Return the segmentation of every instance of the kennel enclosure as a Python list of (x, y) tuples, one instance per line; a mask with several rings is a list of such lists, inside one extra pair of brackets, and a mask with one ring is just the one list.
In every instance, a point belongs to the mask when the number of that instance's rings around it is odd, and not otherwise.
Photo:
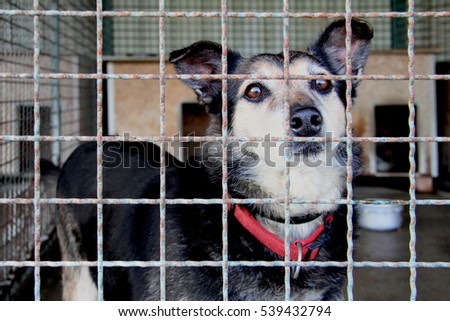
[[(110, 200), (102, 198), (101, 144), (105, 141), (120, 141), (128, 134), (127, 139), (169, 144), (204, 141), (217, 138), (224, 146), (233, 140), (224, 124), (219, 138), (190, 136), (182, 119), (192, 119), (192, 109), (180, 107), (194, 102), (194, 97), (181, 87), (180, 76), (175, 75), (166, 59), (169, 52), (201, 39), (219, 42), (226, 48), (234, 48), (246, 56), (262, 52), (283, 52), (295, 48), (304, 49), (330, 19), (358, 17), (370, 20), (376, 31), (373, 48), (374, 53), (364, 75), (358, 76), (363, 82), (360, 95), (373, 100), (369, 92), (379, 84), (382, 88), (375, 91), (380, 101), (369, 106), (358, 100), (347, 112), (347, 141), (360, 141), (366, 145), (366, 156), (372, 175), (405, 177), (409, 184), (407, 200), (387, 199), (376, 202), (404, 204), (408, 209), (410, 239), (408, 260), (397, 262), (354, 261), (353, 252), (354, 244), (349, 236), (348, 262), (301, 262), (303, 266), (327, 264), (347, 267), (349, 280), (347, 290), (348, 299), (353, 300), (353, 268), (376, 267), (407, 268), (410, 272), (410, 300), (417, 297), (416, 277), (418, 268), (450, 268), (448, 260), (432, 262), (418, 260), (416, 254), (416, 210), (418, 205), (449, 206), (450, 199), (418, 199), (416, 193), (418, 187), (449, 171), (449, 124), (444, 122), (439, 130), (440, 120), (435, 116), (442, 94), (436, 92), (436, 82), (449, 84), (450, 48), (446, 36), (450, 30), (450, 1), (350, 1), (256, 1), (249, 3), (238, 1), (113, 1), (4, 0), (0, 5), (0, 282), (2, 291), (8, 292), (19, 268), (27, 267), (32, 271), (34, 299), (41, 299), (41, 268), (81, 265), (98, 266), (99, 299), (103, 298), (102, 269), (109, 266), (156, 266), (161, 268), (161, 291), (163, 300), (165, 267), (186, 264), (166, 261), (164, 257), (165, 242), (161, 241), (161, 260), (157, 262), (105, 262), (99, 245), (98, 262), (66, 262), (41, 260), (42, 246), (54, 228), (55, 204), (66, 202), (81, 204), (96, 204), (98, 208), (98, 245), (102, 244), (103, 204), (126, 204), (130, 203), (159, 204), (161, 208), (161, 228), (163, 232), (166, 205), (193, 201), (167, 199), (162, 183), (160, 200)], [(97, 199), (63, 200), (55, 198), (40, 174), (46, 169), (41, 160), (48, 160), (60, 167), (76, 146), (85, 141), (96, 141), (99, 147)], [(406, 122), (408, 132), (400, 137), (376, 135), (376, 124), (370, 115), (375, 106), (401, 105), (407, 111), (401, 122)], [(258, 265), (251, 262), (228, 262), (226, 241), (227, 207), (228, 202), (252, 203), (259, 200), (231, 200), (227, 198), (227, 171), (224, 165), (224, 199), (208, 201), (223, 205), (224, 245), (223, 260), (213, 264), (223, 269), (223, 297), (227, 300), (227, 270), (229, 266)], [(388, 161), (377, 154), (375, 144), (403, 143), (407, 148), (402, 172), (382, 171), (378, 165), (390, 166)], [(372, 200), (354, 200), (352, 166), (348, 164), (347, 184), (349, 191), (347, 198), (336, 201), (348, 205), (350, 233), (352, 229), (352, 205)], [(286, 299), (289, 299), (289, 261), (273, 263), (286, 268)], [(217, 79), (227, 79), (225, 50), (223, 58), (224, 71)], [(353, 136), (350, 127), (353, 123), (363, 137)], [(169, 93), (179, 92), (179, 100), (173, 100)], [(281, 203), (303, 202), (286, 198)], [(163, 167), (160, 175), (164, 183), (166, 173)], [(448, 116), (448, 106), (439, 114)], [(444, 72), (436, 73), (436, 66), (440, 66)], [(223, 80), (223, 91), (227, 91), (227, 83)], [(223, 112), (225, 121), (227, 113), (225, 102)], [(203, 262), (189, 263), (200, 267)], [(275, 203), (281, 200), (261, 200)], [(317, 200), (325, 203), (337, 200)]]

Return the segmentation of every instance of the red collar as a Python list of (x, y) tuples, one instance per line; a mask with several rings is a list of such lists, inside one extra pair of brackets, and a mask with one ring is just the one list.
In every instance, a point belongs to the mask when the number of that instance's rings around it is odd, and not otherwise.
[[(241, 224), (247, 230), (262, 243), (267, 247), (279, 255), (285, 258), (285, 246), (284, 241), (268, 230), (259, 222), (256, 219), (246, 208), (238, 204), (234, 205), (234, 215)], [(310, 236), (305, 239), (299, 240), (295, 240), (289, 245), (290, 251), (290, 258), (294, 261), (298, 261), (299, 246), (301, 246), (302, 260), (314, 260), (323, 244), (326, 234), (324, 233), (326, 225), (331, 224), (333, 219), (333, 214), (328, 214), (324, 219), (324, 223), (317, 227)], [(232, 208), (230, 205), (229, 210)]]

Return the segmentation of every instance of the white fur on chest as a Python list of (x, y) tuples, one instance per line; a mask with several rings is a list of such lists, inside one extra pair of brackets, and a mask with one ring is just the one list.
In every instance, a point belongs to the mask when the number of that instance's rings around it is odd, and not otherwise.
[[(291, 224), (289, 227), (289, 235), (288, 239), (291, 244), (293, 241), (305, 239), (311, 235), (323, 222), (322, 216), (313, 221), (307, 223), (299, 224)], [(285, 224), (276, 222), (272, 220), (261, 217), (257, 217), (258, 221), (267, 229), (276, 235), (281, 239), (284, 240), (286, 231)]]
[[(324, 200), (335, 200), (341, 198), (341, 194), (345, 183), (341, 170), (335, 167), (328, 167), (310, 168), (304, 165), (299, 167), (290, 168), (290, 178), (289, 195), (291, 199), (295, 199), (303, 201), (310, 201), (313, 203), (301, 204), (291, 204), (289, 208), (289, 213), (291, 217), (314, 213), (325, 213), (334, 211), (337, 207), (337, 204), (318, 204), (313, 201)], [(268, 193), (277, 198), (284, 198), (285, 194), (285, 181), (284, 170), (262, 164), (252, 169), (254, 175), (253, 178), (258, 185)], [(322, 222), (322, 217), (311, 222), (302, 224), (291, 225), (289, 231), (289, 237), (290, 241), (307, 238)], [(285, 231), (284, 224), (276, 223), (262, 218), (260, 222), (279, 237), (284, 239)], [(284, 217), (285, 209), (284, 205), (278, 205), (276, 210), (280, 217)]]
[[(313, 168), (303, 165), (289, 169), (289, 175), (290, 182), (289, 187), (289, 195), (291, 199), (295, 199), (307, 201), (330, 200), (340, 199), (341, 195), (345, 183), (343, 178), (342, 171), (338, 168), (325, 165)], [(261, 164), (252, 169), (255, 182), (267, 192), (271, 194), (275, 197), (285, 197), (285, 192), (286, 180), (283, 168), (266, 166), (266, 164)], [(312, 203), (308, 204), (291, 204), (289, 213), (293, 216), (297, 216), (303, 213), (321, 213), (334, 210), (337, 206), (334, 204), (323, 204)]]

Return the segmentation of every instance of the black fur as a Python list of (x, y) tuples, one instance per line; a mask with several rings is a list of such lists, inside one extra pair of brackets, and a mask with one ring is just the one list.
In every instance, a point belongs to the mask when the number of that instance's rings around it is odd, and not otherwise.
[[(166, 205), (166, 261), (220, 261), (222, 257), (222, 205)], [(160, 260), (159, 205), (104, 205), (104, 260)], [(159, 149), (153, 144), (135, 143), (106, 143), (103, 150), (106, 159), (114, 157), (118, 160), (126, 156), (130, 161), (131, 168), (116, 167), (114, 163), (104, 166), (104, 198), (159, 198), (159, 168), (155, 166), (160, 162), (157, 156), (151, 161), (144, 155), (159, 155)], [(167, 300), (222, 300), (222, 268), (197, 268), (176, 267), (167, 269)], [(284, 268), (243, 268), (231, 267), (229, 273), (230, 300), (283, 300)], [(105, 300), (126, 300), (159, 299), (159, 268), (104, 268), (104, 278)], [(88, 143), (78, 148), (64, 165), (58, 184), (58, 197), (96, 198), (96, 143)], [(221, 184), (212, 184), (205, 168), (183, 167), (167, 153), (166, 157), (171, 165), (167, 167), (166, 180), (167, 198), (221, 198)], [(230, 214), (228, 232), (229, 260), (262, 261), (284, 260), (252, 237)], [(293, 299), (296, 293), (323, 287), (330, 288), (321, 299), (335, 299), (345, 275), (341, 268), (323, 268), (305, 269), (292, 284)], [(97, 260), (97, 207), (93, 205), (69, 205), (81, 228), (82, 248), (86, 253), (89, 260)], [(334, 219), (332, 232), (321, 250), (318, 260), (342, 261), (346, 259), (346, 228), (345, 207), (340, 209)], [(97, 272), (93, 267), (92, 276), (96, 279)], [(146, 162), (147, 167), (137, 168)]]
[[(222, 239), (222, 205), (166, 205), (165, 237), (166, 261), (221, 261), (223, 248)], [(160, 149), (155, 144), (124, 142), (120, 143), (104, 143), (103, 148), (103, 198), (139, 198), (158, 199), (160, 195)], [(117, 260), (160, 261), (160, 205), (104, 205), (104, 260)], [(201, 156), (182, 163), (166, 153), (166, 199), (222, 198), (221, 160), (209, 164), (205, 158), (212, 154), (205, 151)], [(222, 300), (222, 270), (221, 265), (213, 267), (166, 267), (166, 295), (168, 300)], [(228, 267), (229, 300), (284, 300), (284, 289), (285, 271), (283, 267)], [(143, 268), (104, 267), (104, 294), (106, 300), (160, 300), (160, 271), (159, 267)], [(97, 198), (96, 168), (97, 160), (95, 143), (89, 143), (79, 147), (71, 156), (62, 169), (58, 184), (58, 198)], [(334, 300), (343, 298), (342, 284), (345, 280), (345, 268), (331, 267), (302, 268), (298, 278), (291, 278), (291, 295), (294, 300), (309, 299)], [(187, 48), (173, 52), (170, 57), (180, 74), (221, 74), (221, 46), (210, 42), (199, 42)], [(242, 226), (230, 212), (228, 218), (228, 261), (271, 261), (284, 259), (264, 246)], [(88, 260), (97, 260), (97, 205), (61, 205), (75, 218), (80, 229), (80, 251), (86, 254)], [(341, 206), (335, 211), (333, 223), (316, 260), (321, 261), (345, 261), (347, 248), (346, 206)], [(231, 162), (229, 166), (229, 192), (232, 197), (243, 198), (260, 198), (269, 196), (246, 175), (246, 170)], [(187, 80), (187, 84), (197, 93), (199, 99), (217, 119), (215, 124), (220, 124), (221, 101), (221, 81)], [(325, 65), (333, 72), (338, 72), (325, 46), (330, 46), (331, 34), (342, 30), (342, 21), (331, 25), (311, 48), (309, 53), (292, 53), (292, 58), (305, 57)], [(372, 31), (365, 22), (353, 21), (355, 43), (363, 43), (367, 48), (360, 50), (365, 57), (355, 56), (355, 61), (366, 61), (368, 48), (364, 42), (370, 40)], [(245, 66), (248, 62), (237, 53), (228, 51), (228, 73), (245, 73)], [(239, 81), (230, 82), (228, 107), (232, 116)], [(262, 205), (249, 206), (252, 214), (270, 217), (270, 208)], [(250, 59), (266, 59), (282, 65), (282, 56), (260, 55)], [(359, 164), (359, 149), (355, 147), (354, 163)], [(338, 152), (346, 159), (345, 147)], [(96, 268), (91, 268), (92, 276), (96, 279)], [(247, 193), (242, 195), (241, 188), (244, 183)], [(232, 117), (230, 117), (230, 130), (232, 130)]]

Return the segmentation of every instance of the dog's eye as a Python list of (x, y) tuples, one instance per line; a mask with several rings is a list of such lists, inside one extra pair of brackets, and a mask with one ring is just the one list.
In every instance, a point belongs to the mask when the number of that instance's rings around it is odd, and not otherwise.
[(321, 92), (328, 92), (331, 88), (332, 85), (331, 80), (323, 79), (315, 79), (317, 80), (313, 80), (313, 87), (317, 90)]
[(245, 96), (250, 99), (256, 99), (261, 98), (263, 94), (263, 90), (260, 85), (256, 84), (252, 84), (248, 86), (245, 91)]

